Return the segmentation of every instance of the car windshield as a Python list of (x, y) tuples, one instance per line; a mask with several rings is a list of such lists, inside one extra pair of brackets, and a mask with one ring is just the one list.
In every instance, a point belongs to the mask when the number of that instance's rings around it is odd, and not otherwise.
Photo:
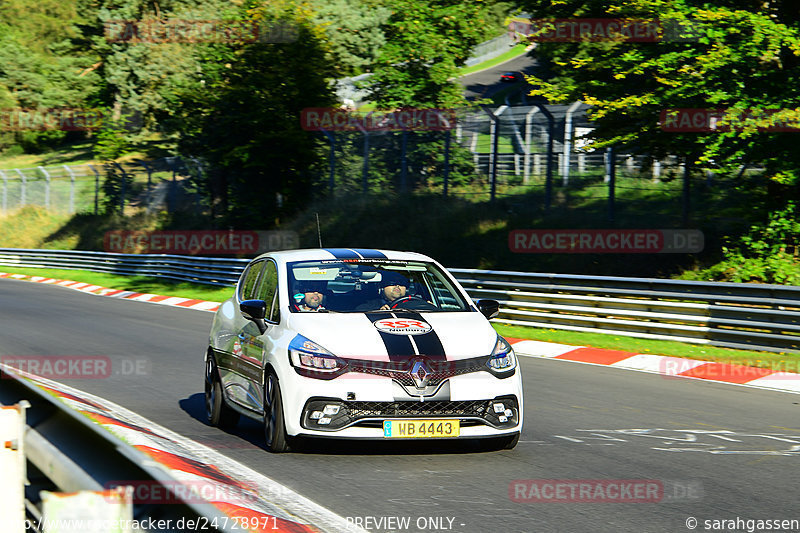
[(470, 307), (444, 272), (433, 263), (417, 261), (375, 260), (325, 260), (295, 262), (287, 264), (290, 308), (294, 312), (320, 311), (349, 313), (354, 312), (400, 311), (437, 312), (470, 311)]

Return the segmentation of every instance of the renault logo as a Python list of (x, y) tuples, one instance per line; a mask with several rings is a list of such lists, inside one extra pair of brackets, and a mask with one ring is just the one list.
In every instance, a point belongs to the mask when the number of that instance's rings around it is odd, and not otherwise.
[(430, 371), (427, 367), (423, 361), (416, 361), (413, 365), (410, 374), (414, 381), (416, 388), (421, 389), (426, 389), (428, 382), (428, 378)]

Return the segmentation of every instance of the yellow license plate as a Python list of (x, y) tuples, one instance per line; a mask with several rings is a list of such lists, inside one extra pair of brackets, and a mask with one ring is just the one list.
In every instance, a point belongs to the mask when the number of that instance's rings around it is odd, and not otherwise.
[(460, 430), (460, 421), (451, 419), (431, 419), (427, 420), (388, 420), (383, 422), (384, 438), (435, 438), (458, 437)]

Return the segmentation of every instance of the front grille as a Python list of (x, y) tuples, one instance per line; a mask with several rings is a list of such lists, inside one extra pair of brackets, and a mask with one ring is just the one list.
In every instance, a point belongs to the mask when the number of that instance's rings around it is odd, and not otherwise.
[(353, 418), (372, 417), (415, 417), (448, 416), (452, 417), (467, 416), (483, 417), (488, 411), (487, 400), (479, 401), (441, 401), (421, 402), (409, 401), (387, 402), (346, 402), (344, 406)]
[(390, 378), (405, 386), (413, 387), (415, 383), (410, 373), (415, 361), (423, 360), (429, 370), (427, 382), (428, 386), (437, 386), (443, 381), (452, 377), (480, 371), (488, 371), (487, 362), (489, 357), (485, 356), (457, 361), (437, 361), (424, 357), (416, 356), (404, 361), (393, 361), (389, 362), (381, 361), (355, 360), (348, 360), (347, 371), (376, 375)]

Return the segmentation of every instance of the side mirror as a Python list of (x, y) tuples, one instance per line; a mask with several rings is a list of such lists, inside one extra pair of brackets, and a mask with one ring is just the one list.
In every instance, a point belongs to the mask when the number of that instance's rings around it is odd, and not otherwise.
[(499, 303), (495, 300), (485, 299), (480, 300), (476, 301), (476, 305), (479, 311), (488, 319), (496, 317), (499, 313), (500, 307)]
[(267, 303), (263, 300), (253, 299), (255, 300), (245, 300), (240, 303), (240, 310), (245, 318), (254, 322), (258, 326), (259, 330), (262, 334), (267, 330), (265, 320), (267, 309)]

